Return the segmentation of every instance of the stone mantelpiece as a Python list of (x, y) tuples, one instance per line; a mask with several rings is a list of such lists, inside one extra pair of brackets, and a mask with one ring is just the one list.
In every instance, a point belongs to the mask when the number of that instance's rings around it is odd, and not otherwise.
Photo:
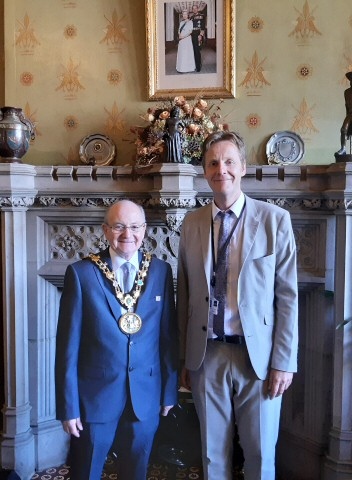
[[(0, 437), (0, 458), (2, 468), (15, 469), (23, 480), (29, 479), (34, 470), (57, 465), (65, 460), (67, 440), (55, 418), (54, 383), (54, 354), (57, 311), (64, 270), (68, 264), (100, 248), (104, 243), (101, 225), (105, 208), (119, 198), (130, 198), (142, 204), (146, 210), (148, 226), (144, 247), (171, 263), (175, 275), (176, 270), (179, 229), (187, 210), (206, 204), (211, 198), (209, 188), (203, 177), (201, 167), (181, 164), (162, 164), (134, 173), (131, 167), (100, 167), (78, 166), (38, 167), (22, 164), (0, 164), (0, 192), (3, 304), (0, 320), (3, 326), (5, 387), (3, 402), (3, 431)], [(291, 388), (285, 395), (278, 452), (278, 469), (285, 480), (346, 480), (352, 478), (352, 408), (350, 398), (352, 383), (351, 355), (352, 343), (352, 325), (336, 330), (334, 326), (352, 315), (352, 256), (350, 252), (352, 199), (352, 165), (339, 163), (325, 166), (248, 166), (243, 182), (243, 190), (253, 197), (277, 204), (290, 211), (298, 248), (298, 268), (300, 291), (300, 338), (299, 371)]]

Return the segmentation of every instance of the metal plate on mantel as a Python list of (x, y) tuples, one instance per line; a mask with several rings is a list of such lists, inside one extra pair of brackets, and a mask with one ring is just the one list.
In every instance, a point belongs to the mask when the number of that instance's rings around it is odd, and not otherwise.
[(94, 165), (101, 166), (108, 165), (114, 160), (116, 153), (116, 149), (115, 145), (110, 138), (105, 135), (101, 134), (93, 134), (84, 138), (80, 144), (79, 153), (80, 158), (83, 163), (90, 165)]
[(269, 165), (287, 165), (296, 164), (303, 158), (305, 151), (304, 143), (301, 137), (293, 131), (280, 131), (271, 136), (266, 145), (266, 154)]

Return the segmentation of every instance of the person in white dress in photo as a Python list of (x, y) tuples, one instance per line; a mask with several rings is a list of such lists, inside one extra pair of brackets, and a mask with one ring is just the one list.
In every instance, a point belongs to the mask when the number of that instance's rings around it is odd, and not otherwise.
[(180, 23), (178, 32), (179, 36), (179, 40), (177, 54), (176, 66), (176, 70), (180, 73), (194, 72), (196, 69), (193, 46), (192, 41), (193, 22), (189, 19), (188, 10), (182, 10), (182, 19)]

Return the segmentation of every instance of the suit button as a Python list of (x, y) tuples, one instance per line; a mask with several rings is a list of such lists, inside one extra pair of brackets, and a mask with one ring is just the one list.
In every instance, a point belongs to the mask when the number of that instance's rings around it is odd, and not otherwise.
[(209, 300), (209, 297), (207, 297), (209, 296), (205, 297), (206, 302), (210, 301)]
[(132, 371), (133, 371), (134, 368), (131, 366), (129, 368), (130, 373)]
[(207, 331), (207, 327), (205, 326), (203, 326), (202, 329), (203, 331)]

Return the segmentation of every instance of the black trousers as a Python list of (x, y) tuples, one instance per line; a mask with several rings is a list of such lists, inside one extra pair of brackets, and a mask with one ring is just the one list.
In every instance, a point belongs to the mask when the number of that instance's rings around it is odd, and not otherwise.
[(200, 71), (202, 66), (201, 55), (201, 49), (199, 45), (198, 38), (200, 31), (196, 30), (195, 29), (192, 33), (192, 41), (194, 53), (196, 68), (197, 71)]

